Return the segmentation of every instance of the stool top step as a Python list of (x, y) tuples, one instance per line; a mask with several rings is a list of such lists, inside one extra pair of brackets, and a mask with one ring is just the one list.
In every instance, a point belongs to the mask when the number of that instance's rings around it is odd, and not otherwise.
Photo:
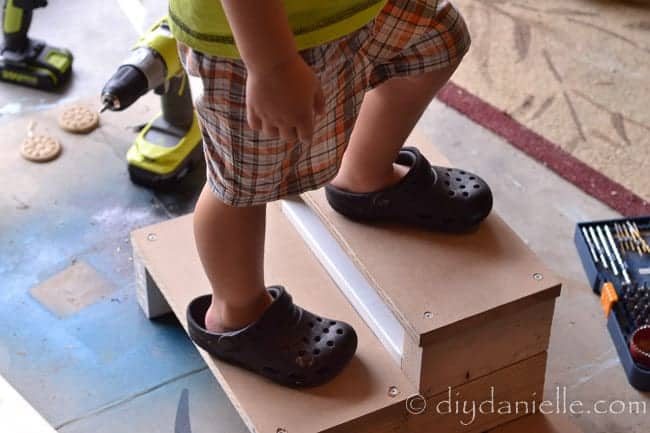
[[(440, 234), (388, 224), (364, 224), (351, 221), (336, 212), (328, 205), (323, 189), (304, 194), (303, 198), (319, 216), (369, 282), (378, 292), (412, 338), (422, 344), (434, 341), (439, 333), (453, 332), (461, 326), (479, 326), (499, 314), (507, 314), (513, 308), (522, 308), (547, 299), (559, 296), (561, 283), (494, 211), (476, 232), (459, 235)], [(416, 132), (409, 139), (407, 144), (418, 147), (433, 165), (449, 166), (449, 161)]]
[[(398, 404), (403, 405), (406, 398), (416, 393), (415, 386), (410, 383), (397, 364), (343, 296), (283, 214), (278, 204), (271, 204), (268, 209), (266, 248), (266, 276), (268, 284), (283, 284), (291, 294), (297, 304), (326, 316), (346, 321), (354, 326), (359, 338), (357, 354), (350, 365), (331, 383), (313, 389), (297, 390), (282, 387), (255, 375), (217, 360), (199, 349), (207, 364), (252, 432), (273, 433), (284, 431), (306, 433), (328, 431), (359, 418)], [(194, 245), (191, 215), (136, 230), (131, 234), (136, 259), (144, 265), (183, 326), (187, 329), (185, 311), (190, 299), (210, 291), (209, 284), (201, 267)], [(392, 386), (397, 395), (389, 393)]]

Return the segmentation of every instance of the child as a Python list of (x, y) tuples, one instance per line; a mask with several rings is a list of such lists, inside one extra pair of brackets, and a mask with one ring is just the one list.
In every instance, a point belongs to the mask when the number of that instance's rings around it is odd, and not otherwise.
[(328, 381), (343, 369), (356, 350), (357, 336), (350, 325), (333, 319), (319, 317), (295, 305), (283, 286), (264, 287), (265, 203), (326, 185), (328, 202), (341, 214), (358, 220), (399, 222), (434, 230), (461, 231), (480, 223), (492, 208), (490, 188), (477, 176), (463, 171), (434, 167), (414, 148), (402, 148), (403, 143), (438, 90), (447, 82), (471, 43), (463, 18), (446, 0), (171, 0), (169, 17), (187, 73), (203, 78), (204, 92), (197, 102), (209, 177), (195, 208), (194, 227), (197, 249), (214, 294), (195, 299), (188, 308), (188, 323), (192, 339), (213, 355), (289, 386), (314, 386)]

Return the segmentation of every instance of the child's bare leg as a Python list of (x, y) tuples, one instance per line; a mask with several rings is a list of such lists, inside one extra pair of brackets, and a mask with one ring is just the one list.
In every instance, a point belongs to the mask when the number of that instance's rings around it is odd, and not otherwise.
[(453, 66), (447, 68), (415, 76), (391, 78), (365, 95), (361, 108), (339, 171), (332, 184), (341, 189), (356, 192), (371, 192), (380, 190), (394, 184), (408, 171), (408, 167), (394, 164), (397, 154), (424, 111), (439, 90), (449, 79), (457, 67)]
[(206, 329), (216, 332), (239, 329), (258, 319), (270, 304), (272, 300), (265, 287), (263, 262), (265, 227), (265, 206), (243, 207), (231, 207), (218, 200), (206, 185), (203, 190), (196, 205), (194, 216), (194, 232), (197, 250), (213, 291), (213, 302), (206, 315)]

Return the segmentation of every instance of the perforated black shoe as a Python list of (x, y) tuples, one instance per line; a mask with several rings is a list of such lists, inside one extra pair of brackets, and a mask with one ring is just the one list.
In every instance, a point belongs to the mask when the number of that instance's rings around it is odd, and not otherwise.
[(491, 190), (485, 181), (475, 174), (459, 169), (434, 166), (414, 147), (404, 147), (399, 153), (396, 163), (411, 167), (410, 171), (396, 184), (380, 191), (369, 193), (356, 193), (343, 190), (330, 185), (325, 187), (326, 197), (333, 209), (351, 219), (361, 221), (381, 221), (402, 223), (431, 230), (446, 232), (461, 232), (475, 227), (487, 217), (492, 209), (493, 201)]
[(283, 385), (293, 387), (310, 387), (326, 383), (340, 373), (353, 357), (357, 346), (357, 337), (353, 328), (347, 323), (318, 316), (294, 304), (290, 296), (282, 286), (272, 286), (267, 289), (273, 298), (273, 302), (259, 320), (240, 330), (231, 332), (217, 333), (209, 331), (205, 328), (205, 315), (211, 303), (212, 295), (204, 295), (193, 300), (188, 306), (187, 315), (189, 334), (195, 343), (212, 355), (224, 361), (247, 369)]

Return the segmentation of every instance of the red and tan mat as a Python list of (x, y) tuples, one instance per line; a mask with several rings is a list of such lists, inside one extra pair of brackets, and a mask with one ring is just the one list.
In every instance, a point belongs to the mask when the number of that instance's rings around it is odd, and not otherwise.
[(473, 39), (472, 48), (450, 84), (439, 95), (439, 99), (501, 136), (591, 195), (626, 215), (650, 214), (650, 1), (537, 0), (453, 0), (468, 22)]

